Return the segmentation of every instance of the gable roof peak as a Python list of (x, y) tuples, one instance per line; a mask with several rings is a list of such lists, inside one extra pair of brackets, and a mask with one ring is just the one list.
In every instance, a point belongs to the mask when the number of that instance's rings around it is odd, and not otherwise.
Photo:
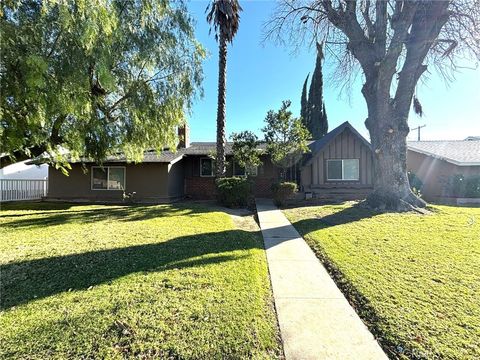
[(371, 149), (371, 145), (351, 124), (347, 121), (345, 121), (319, 139), (314, 141), (310, 145), (309, 143), (310, 152), (307, 157), (304, 163), (305, 166), (309, 165), (312, 161), (316, 154), (326, 147), (329, 143), (339, 135), (347, 128), (356, 136), (361, 140), (364, 145)]

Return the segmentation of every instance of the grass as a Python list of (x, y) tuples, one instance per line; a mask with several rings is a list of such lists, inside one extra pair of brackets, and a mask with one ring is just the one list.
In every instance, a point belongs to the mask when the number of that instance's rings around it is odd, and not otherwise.
[(347, 203), (343, 204), (285, 209), (285, 214), (325, 264), (351, 302), (392, 358), (435, 359), (480, 359), (480, 208), (434, 206), (432, 214), (422, 215), (415, 213), (391, 214), (380, 214)]
[(32, 359), (99, 358), (155, 358), (172, 359), (279, 358), (281, 354), (265, 258), (259, 233), (236, 229), (230, 215), (201, 206), (182, 204), (171, 206), (75, 206), (67, 204), (32, 203), (2, 205), (0, 216), (0, 273), (1, 279), (0, 358)]

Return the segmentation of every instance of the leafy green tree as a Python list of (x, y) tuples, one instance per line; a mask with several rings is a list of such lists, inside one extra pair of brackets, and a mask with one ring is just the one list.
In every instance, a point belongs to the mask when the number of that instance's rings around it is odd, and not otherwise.
[(216, 177), (223, 177), (225, 173), (226, 121), (226, 76), (227, 54), (227, 44), (232, 42), (239, 28), (240, 14), (242, 9), (237, 0), (214, 0), (207, 6), (207, 20), (212, 26), (215, 32), (215, 37), (219, 44), (219, 68), (218, 91), (217, 118), (217, 148)]
[(258, 147), (260, 143), (259, 139), (253, 132), (249, 131), (244, 131), (239, 133), (233, 133), (231, 136), (233, 143), (232, 149), (234, 155), (234, 159), (241, 167), (245, 169), (247, 175), (249, 175), (250, 169), (260, 166), (262, 162), (260, 158), (261, 152)]
[(262, 130), (264, 134), (267, 145), (267, 151), (271, 157), (272, 162), (277, 166), (281, 168), (281, 178), (285, 179), (286, 170), (295, 164), (300, 158), (302, 154), (309, 151), (307, 141), (311, 135), (302, 123), (301, 118), (295, 118), (289, 108), (292, 103), (288, 100), (282, 102), (282, 106), (278, 111), (270, 110), (267, 114), (265, 121), (266, 125)]
[(193, 20), (188, 13), (185, 4), (180, 1), (149, 0), (137, 1), (115, 0), (97, 0), (94, 5), (84, 0), (42, 0), (19, 1), (8, 0), (1, 3), (0, 14), (0, 26), (2, 30), (2, 43), (0, 77), (1, 92), (0, 101), (0, 153), (3, 159), (2, 164), (40, 155), (46, 152), (50, 154), (50, 161), (67, 166), (65, 152), (74, 157), (85, 156), (100, 161), (109, 154), (123, 151), (129, 160), (140, 160), (145, 149), (161, 149), (176, 146), (176, 127), (184, 122), (184, 113), (190, 108), (193, 99), (199, 92), (202, 79), (202, 62), (206, 53), (194, 36)]
[(323, 76), (322, 63), (324, 58), (323, 53), (322, 45), (317, 43), (317, 53), (316, 64), (309, 88), (308, 99), (306, 92), (308, 77), (306, 79), (303, 87), (301, 101), (301, 116), (305, 125), (312, 135), (312, 139), (319, 139), (325, 135), (328, 131), (328, 123), (323, 96)]

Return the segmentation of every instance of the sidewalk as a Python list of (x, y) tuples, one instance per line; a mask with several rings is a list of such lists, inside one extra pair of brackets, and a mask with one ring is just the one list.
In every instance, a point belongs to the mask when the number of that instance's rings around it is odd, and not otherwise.
[(271, 199), (256, 199), (258, 217), (264, 240), (273, 292), (275, 303), (286, 359), (356, 359), (388, 359), (379, 345), (337, 287), (311, 249), (286, 218), (281, 211), (276, 208)]

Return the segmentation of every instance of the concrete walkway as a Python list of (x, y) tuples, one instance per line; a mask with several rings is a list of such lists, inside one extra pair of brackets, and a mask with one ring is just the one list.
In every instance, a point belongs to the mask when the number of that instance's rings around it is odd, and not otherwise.
[(286, 218), (281, 211), (277, 209), (269, 199), (256, 199), (259, 221), (264, 240), (275, 303), (286, 360), (297, 359), (387, 359), (386, 355), (330, 277), (311, 249)]

